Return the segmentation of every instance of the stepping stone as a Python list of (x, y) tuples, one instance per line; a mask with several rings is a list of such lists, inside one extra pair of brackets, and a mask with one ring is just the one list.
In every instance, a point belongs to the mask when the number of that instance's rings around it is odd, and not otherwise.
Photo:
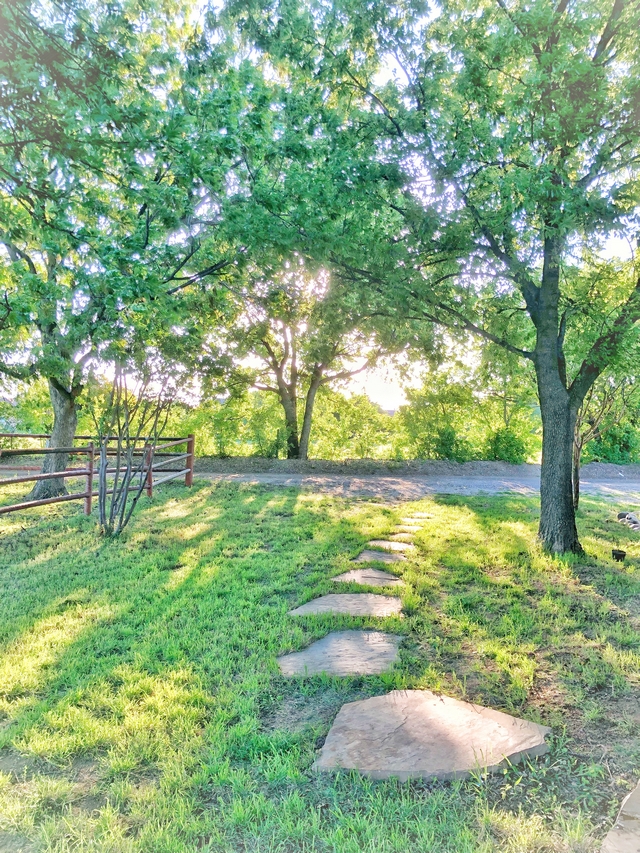
[(365, 569), (354, 569), (332, 578), (333, 582), (354, 582), (364, 585), (381, 587), (405, 585), (402, 579), (385, 571), (373, 568), (367, 568)]
[(346, 704), (340, 710), (314, 765), (314, 770), (354, 769), (374, 779), (398, 778), (401, 782), (410, 779), (442, 779), (465, 778), (474, 770), (496, 771), (507, 758), (514, 763), (526, 755), (542, 755), (549, 750), (544, 738), (552, 729), (498, 711), (421, 690), (407, 690)]
[(405, 517), (401, 519), (401, 524), (413, 527), (417, 530), (422, 529), (422, 524), (420, 524), (418, 520), (412, 517)]
[(422, 531), (422, 526), (418, 525), (406, 524), (403, 523), (396, 528), (396, 532), (399, 533), (405, 532), (408, 533), (416, 533)]
[(604, 840), (600, 853), (638, 853), (640, 849), (640, 784), (627, 796), (623, 802), (615, 824)]
[(328, 613), (340, 613), (361, 616), (378, 616), (382, 617), (400, 614), (403, 602), (398, 598), (368, 593), (352, 593), (350, 594), (328, 594), (305, 604), (291, 611), (289, 615), (306, 615)]
[(407, 543), (387, 540), (371, 540), (366, 544), (374, 548), (380, 548), (386, 551), (397, 552), (411, 550), (415, 547), (411, 543)]
[(401, 554), (384, 551), (376, 551), (368, 549), (364, 549), (352, 562), (364, 563), (377, 562), (388, 563), (405, 561), (407, 559)]
[(277, 658), (282, 674), (292, 676), (325, 673), (338, 676), (379, 674), (388, 669), (398, 658), (398, 650), (402, 637), (381, 632), (349, 630), (331, 633), (302, 651), (285, 655)]

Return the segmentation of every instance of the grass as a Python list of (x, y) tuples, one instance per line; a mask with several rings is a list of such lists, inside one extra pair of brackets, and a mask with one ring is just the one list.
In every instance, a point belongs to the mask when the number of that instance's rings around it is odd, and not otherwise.
[[(492, 851), (594, 851), (640, 766), (640, 539), (616, 521), (612, 505), (585, 498), (578, 522), (588, 558), (560, 560), (543, 555), (535, 544), (536, 501), (517, 497), (428, 499), (399, 506), (249, 486), (198, 484), (192, 491), (171, 486), (142, 507), (120, 541), (102, 541), (76, 505), (63, 505), (0, 518), (0, 850), (182, 853), (188, 851), (279, 853), (488, 853)], [(353, 774), (315, 775), (310, 764), (342, 703), (411, 686), (432, 689), (515, 713), (554, 727), (553, 749), (545, 758), (461, 783), (373, 782)], [(330, 577), (344, 571), (367, 539), (388, 535), (412, 507), (431, 514), (415, 537), (416, 551), (400, 568), (408, 586), (403, 593), (406, 618), (378, 620), (327, 615), (292, 620), (286, 611), (332, 589)], [(389, 673), (376, 677), (284, 679), (278, 672), (276, 655), (301, 648), (335, 628), (377, 626), (404, 635), (400, 663)], [(630, 555), (624, 565), (611, 561), (610, 547), (621, 545)]]

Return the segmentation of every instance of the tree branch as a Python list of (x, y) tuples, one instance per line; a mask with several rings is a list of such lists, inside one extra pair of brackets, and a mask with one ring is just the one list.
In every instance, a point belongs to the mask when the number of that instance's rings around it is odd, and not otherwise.
[(611, 328), (595, 341), (586, 357), (583, 361), (577, 374), (569, 389), (571, 399), (574, 404), (580, 405), (589, 389), (593, 383), (608, 365), (617, 353), (624, 337), (634, 324), (640, 320), (640, 276), (633, 290), (621, 309)]

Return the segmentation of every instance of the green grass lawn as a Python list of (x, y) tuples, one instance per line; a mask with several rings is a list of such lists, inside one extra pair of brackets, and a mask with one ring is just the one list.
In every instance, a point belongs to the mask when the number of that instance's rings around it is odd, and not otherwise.
[[(197, 484), (192, 491), (172, 485), (143, 503), (120, 541), (100, 541), (94, 519), (84, 519), (78, 506), (67, 505), (0, 517), (0, 850), (177, 853), (189, 851), (290, 851), (294, 853), (446, 853), (596, 850), (621, 799), (640, 775), (640, 537), (615, 521), (615, 506), (585, 497), (578, 521), (588, 558), (564, 561), (544, 556), (535, 545), (537, 502), (519, 497), (435, 498), (398, 506), (250, 486)], [(452, 784), (373, 782), (353, 774), (317, 775), (310, 771), (315, 753), (342, 703), (405, 687), (423, 687), (486, 704), (554, 727), (551, 754), (493, 777)], [(377, 620), (328, 615), (292, 619), (286, 611), (333, 588), (329, 578), (345, 570), (367, 539), (387, 535), (411, 507), (432, 513), (415, 539), (417, 553), (399, 567), (408, 585), (403, 595), (406, 618)], [(337, 628), (378, 626), (404, 636), (400, 663), (387, 675), (373, 677), (284, 679), (275, 659)], [(629, 552), (625, 565), (612, 562), (610, 549), (619, 544)]]

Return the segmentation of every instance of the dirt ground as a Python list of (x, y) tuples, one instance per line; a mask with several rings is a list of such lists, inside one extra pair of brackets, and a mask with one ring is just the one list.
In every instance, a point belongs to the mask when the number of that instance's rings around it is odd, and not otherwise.
[[(315, 460), (306, 461), (251, 458), (201, 458), (196, 461), (196, 475), (204, 479), (255, 483), (276, 486), (293, 486), (317, 492), (328, 492), (344, 496), (360, 496), (395, 501), (413, 500), (434, 493), (468, 495), (510, 492), (525, 495), (536, 495), (539, 489), (539, 466), (528, 464), (522, 465), (485, 461), (458, 463), (446, 461), (409, 461), (349, 460), (342, 462)], [(640, 465), (623, 466), (604, 463), (592, 463), (583, 467), (581, 474), (581, 492), (586, 495), (596, 495), (613, 500), (627, 508), (635, 507), (640, 501)]]

